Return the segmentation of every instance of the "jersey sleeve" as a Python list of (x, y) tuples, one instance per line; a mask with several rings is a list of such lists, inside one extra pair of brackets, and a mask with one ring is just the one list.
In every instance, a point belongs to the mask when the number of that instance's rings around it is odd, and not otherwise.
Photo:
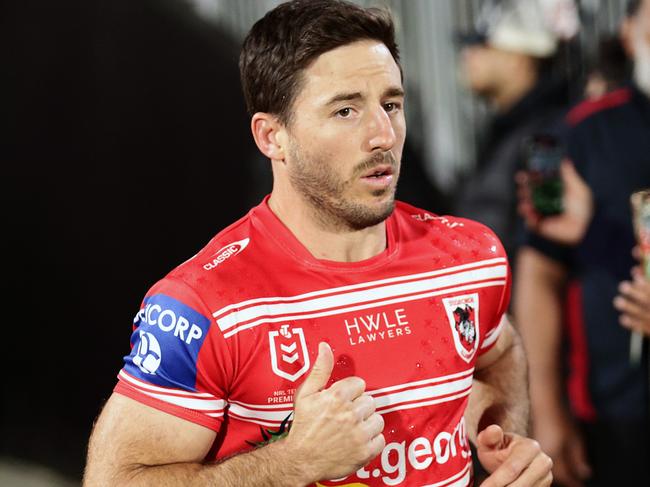
[(495, 293), (496, 305), (493, 312), (488, 315), (480, 330), (481, 336), (478, 353), (479, 356), (489, 351), (494, 345), (498, 339), (506, 321), (506, 315), (509, 309), (511, 292), (511, 270), (505, 250), (500, 240), (491, 230), (487, 230), (487, 227), (483, 227), (489, 234), (489, 246), (496, 249), (496, 263), (497, 268), (495, 277), (503, 282)]
[(511, 271), (506, 259), (505, 265), (507, 269), (504, 283), (502, 286), (499, 297), (499, 303), (496, 311), (491, 318), (484, 332), (483, 337), (479, 345), (478, 356), (482, 355), (491, 349), (498, 339), (506, 320), (506, 315), (509, 307), (511, 291)]
[(214, 430), (218, 431), (222, 423), (226, 404), (226, 393), (231, 371), (228, 351), (220, 333), (211, 333), (211, 313), (195, 291), (182, 281), (167, 277), (154, 285), (146, 295), (134, 320), (130, 354), (124, 357), (124, 365), (119, 374), (115, 392), (125, 395), (146, 405)]

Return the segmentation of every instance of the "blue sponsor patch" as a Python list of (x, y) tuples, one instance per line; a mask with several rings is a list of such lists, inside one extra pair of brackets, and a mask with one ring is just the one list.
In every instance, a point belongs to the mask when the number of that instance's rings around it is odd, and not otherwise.
[(162, 386), (196, 391), (196, 365), (198, 354), (208, 332), (210, 319), (176, 299), (162, 294), (157, 294), (146, 298), (134, 321), (136, 328), (131, 337), (131, 342), (133, 346), (131, 354), (125, 357), (125, 371), (144, 381)]

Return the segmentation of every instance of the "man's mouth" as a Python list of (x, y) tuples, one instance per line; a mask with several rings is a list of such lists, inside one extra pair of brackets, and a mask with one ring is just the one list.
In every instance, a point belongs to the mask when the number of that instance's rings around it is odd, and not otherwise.
[(371, 169), (365, 172), (362, 176), (362, 178), (373, 178), (378, 179), (387, 176), (393, 176), (393, 169), (391, 165), (386, 164), (382, 164)]

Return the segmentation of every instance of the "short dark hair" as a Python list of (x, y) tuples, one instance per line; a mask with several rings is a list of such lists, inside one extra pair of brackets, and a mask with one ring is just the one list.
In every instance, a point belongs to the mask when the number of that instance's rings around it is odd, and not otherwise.
[(275, 113), (284, 124), (290, 122), (292, 105), (303, 81), (303, 71), (320, 55), (336, 48), (361, 40), (369, 39), (381, 42), (388, 48), (399, 68), (399, 51), (395, 39), (394, 23), (389, 11), (377, 8), (364, 8), (342, 0), (294, 0), (279, 5), (255, 23), (243, 43), (239, 62), (242, 87), (248, 111), (251, 115), (257, 112)]

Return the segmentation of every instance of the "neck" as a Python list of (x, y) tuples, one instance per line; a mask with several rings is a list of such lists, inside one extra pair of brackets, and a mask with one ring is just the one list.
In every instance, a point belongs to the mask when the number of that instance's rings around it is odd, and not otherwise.
[(328, 260), (342, 262), (355, 262), (368, 259), (384, 251), (387, 245), (385, 222), (359, 230), (352, 229), (327, 223), (315, 208), (303, 200), (297, 201), (298, 197), (291, 198), (285, 195), (275, 187), (269, 200), (269, 206), (273, 212), (316, 259)]

